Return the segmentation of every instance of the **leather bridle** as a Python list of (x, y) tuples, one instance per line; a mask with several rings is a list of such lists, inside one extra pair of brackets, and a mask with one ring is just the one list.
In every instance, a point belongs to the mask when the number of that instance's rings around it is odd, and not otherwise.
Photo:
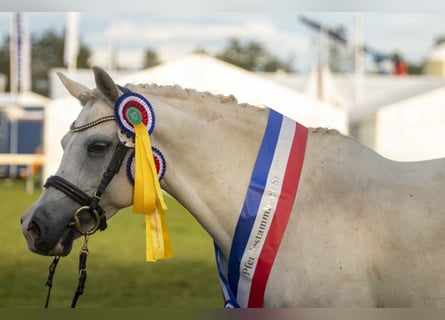
[[(97, 189), (93, 196), (91, 196), (67, 180), (59, 176), (55, 175), (49, 177), (44, 185), (45, 188), (52, 187), (62, 192), (70, 198), (80, 204), (81, 206), (74, 215), (74, 225), (79, 233), (83, 235), (87, 234), (92, 235), (98, 228), (102, 231), (106, 229), (107, 225), (106, 221), (105, 210), (100, 206), (99, 202), (102, 198), (104, 191), (114, 176), (119, 170), (122, 164), (124, 158), (129, 148), (121, 142), (119, 141), (117, 145), (112, 158), (105, 172), (104, 173)], [(81, 126), (77, 127), (73, 123), (70, 127), (70, 132), (80, 132), (88, 129), (107, 121), (115, 120), (115, 116), (107, 116)], [(85, 213), (89, 214), (96, 220), (92, 228), (88, 229), (82, 226), (79, 219)]]
[[(67, 227), (70, 228), (74, 227), (81, 235), (85, 236), (85, 242), (80, 254), (79, 261), (79, 282), (71, 306), (73, 309), (75, 306), (79, 297), (83, 292), (86, 279), (86, 260), (88, 253), (87, 243), (88, 237), (98, 230), (104, 231), (107, 227), (105, 211), (99, 203), (107, 187), (113, 178), (118, 173), (129, 148), (125, 144), (119, 141), (109, 164), (103, 175), (101, 180), (94, 194), (91, 196), (61, 176), (53, 175), (48, 178), (44, 185), (45, 188), (53, 187), (61, 192), (80, 205), (79, 209), (74, 213), (73, 220)], [(88, 129), (108, 121), (115, 120), (115, 116), (106, 116), (81, 126), (76, 127), (74, 123), (70, 126), (70, 132), (80, 132)], [(57, 255), (53, 261), (49, 269), (49, 276), (46, 284), (48, 287), (48, 293), (45, 307), (48, 307), (52, 281), (59, 258)], [(95, 221), (91, 225), (91, 219), (86, 219), (87, 225), (82, 225), (81, 218), (87, 215)]]

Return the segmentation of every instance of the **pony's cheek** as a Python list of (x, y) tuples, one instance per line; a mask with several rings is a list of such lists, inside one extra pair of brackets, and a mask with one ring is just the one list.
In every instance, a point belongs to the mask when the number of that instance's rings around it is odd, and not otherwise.
[(126, 176), (115, 176), (105, 192), (103, 200), (101, 202), (105, 209), (108, 217), (108, 210), (117, 211), (128, 206), (132, 205), (133, 201), (133, 187)]

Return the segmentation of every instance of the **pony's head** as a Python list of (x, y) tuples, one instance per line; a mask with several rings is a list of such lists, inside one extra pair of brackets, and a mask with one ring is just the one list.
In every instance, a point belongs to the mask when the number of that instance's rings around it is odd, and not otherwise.
[[(122, 144), (118, 135), (118, 126), (114, 118), (114, 104), (122, 93), (107, 73), (99, 68), (93, 68), (97, 89), (92, 90), (60, 74), (60, 78), (69, 92), (80, 101), (83, 107), (78, 117), (61, 141), (64, 152), (62, 160), (55, 176), (49, 179), (45, 185), (45, 189), (39, 198), (27, 211), (21, 218), (22, 230), (30, 250), (43, 255), (66, 255), (71, 251), (73, 240), (81, 235), (83, 231), (92, 232), (97, 228), (103, 230), (106, 226), (106, 220), (115, 214), (121, 208), (131, 205), (133, 188), (127, 178), (125, 168), (121, 168), (121, 163), (127, 161), (129, 154), (126, 147), (117, 152), (117, 146)], [(103, 177), (110, 174), (112, 165), (116, 167), (116, 172), (111, 179)]]

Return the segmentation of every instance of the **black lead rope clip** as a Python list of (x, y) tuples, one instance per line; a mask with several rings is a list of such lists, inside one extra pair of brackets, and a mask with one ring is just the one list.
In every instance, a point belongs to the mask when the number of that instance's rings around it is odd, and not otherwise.
[[(79, 260), (79, 276), (78, 285), (76, 290), (72, 301), (71, 308), (75, 308), (79, 297), (83, 294), (85, 288), (85, 284), (87, 277), (87, 266), (86, 264), (89, 251), (88, 248), (88, 244), (89, 236), (95, 233), (99, 229), (100, 225), (100, 216), (98, 212), (90, 206), (91, 207), (82, 207), (78, 209), (74, 216), (74, 221), (76, 229), (80, 233), (84, 236), (84, 243), (80, 251)], [(94, 218), (95, 222), (92, 228), (89, 229), (82, 227), (79, 217), (80, 214), (86, 211)], [(95, 195), (94, 198), (100, 201), (100, 198)]]
[(87, 265), (86, 265), (88, 254), (88, 245), (89, 235), (85, 233), (84, 239), (84, 243), (81, 249), (79, 257), (79, 276), (78, 285), (76, 290), (72, 301), (71, 308), (75, 308), (78, 300), (79, 296), (83, 294), (87, 277)]

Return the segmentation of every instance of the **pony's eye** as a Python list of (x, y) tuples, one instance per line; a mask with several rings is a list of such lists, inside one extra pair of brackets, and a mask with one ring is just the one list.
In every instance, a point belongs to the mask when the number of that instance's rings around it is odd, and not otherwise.
[(87, 148), (89, 154), (95, 155), (99, 155), (103, 154), (107, 151), (109, 147), (109, 143), (102, 141), (96, 141), (91, 143), (90, 143)]

